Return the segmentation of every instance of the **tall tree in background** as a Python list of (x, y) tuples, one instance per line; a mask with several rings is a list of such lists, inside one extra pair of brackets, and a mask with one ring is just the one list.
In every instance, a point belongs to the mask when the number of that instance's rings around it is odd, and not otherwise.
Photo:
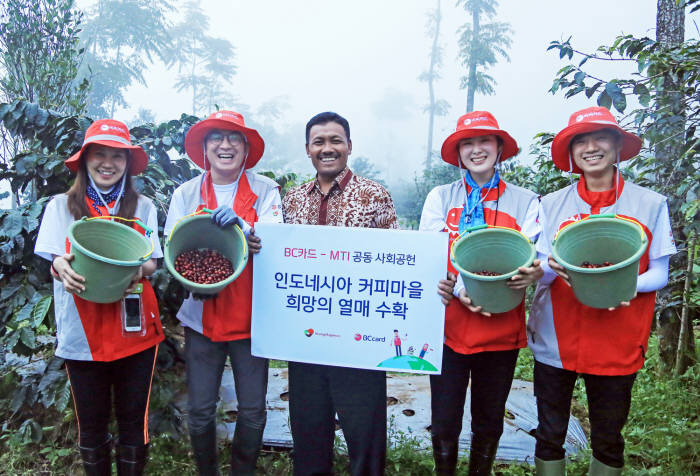
[(442, 65), (442, 58), (443, 48), (439, 45), (439, 41), (441, 18), (441, 9), (440, 0), (437, 0), (435, 9), (431, 10), (427, 14), (427, 23), (426, 28), (428, 37), (432, 39), (432, 44), (429, 56), (429, 68), (419, 76), (419, 81), (428, 83), (429, 97), (429, 102), (424, 108), (424, 112), (428, 112), (429, 116), (427, 147), (427, 152), (425, 164), (426, 169), (430, 168), (433, 154), (433, 140), (434, 120), (435, 116), (444, 116), (448, 110), (449, 106), (445, 100), (437, 99), (434, 90), (434, 85), (435, 81), (440, 79), (439, 69)]
[(171, 49), (171, 44), (169, 32), (170, 25), (165, 14), (172, 10), (172, 5), (164, 0), (98, 0), (87, 12), (82, 38), (85, 51), (85, 58), (81, 75), (89, 79), (91, 87), (88, 103), (88, 114), (94, 117), (113, 117), (115, 111), (118, 106), (126, 106), (124, 91), (135, 82), (146, 86), (145, 74), (148, 63), (152, 63), (155, 56), (163, 60), (167, 51)]
[(192, 114), (207, 113), (214, 109), (216, 105), (232, 103), (235, 98), (228, 92), (231, 88), (230, 82), (237, 71), (234, 62), (235, 55), (234, 46), (227, 40), (208, 36), (209, 19), (201, 10), (198, 0), (192, 0), (186, 3), (182, 21), (173, 28), (174, 47), (167, 60), (169, 67), (177, 66), (178, 74), (175, 85), (177, 91), (192, 90)]
[[(658, 116), (667, 118), (660, 125), (659, 132), (668, 139), (656, 144), (654, 152), (657, 160), (671, 164), (683, 156), (685, 146), (684, 137), (686, 122), (685, 104), (683, 100), (682, 79), (677, 77), (670, 71), (664, 71), (662, 84), (656, 88), (656, 111)], [(685, 33), (685, 6), (676, 0), (657, 0), (656, 40), (661, 50), (670, 51), (683, 45)], [(660, 312), (658, 320), (659, 350), (661, 361), (669, 371), (675, 365), (685, 368), (689, 367), (689, 362), (684, 362), (683, 352), (676, 358), (682, 326), (680, 316), (673, 312)], [(657, 174), (657, 180), (667, 180), (671, 183), (680, 184), (683, 171), (679, 169), (667, 177), (663, 177)], [(687, 318), (683, 328), (688, 325)], [(688, 346), (684, 341), (681, 346)]]
[[(33, 104), (31, 108), (36, 115), (40, 109), (49, 109), (66, 114), (83, 113), (87, 84), (75, 80), (81, 59), (81, 51), (79, 47), (79, 34), (82, 15), (73, 10), (74, 0), (38, 0), (31, 2), (23, 0), (7, 0), (0, 9), (0, 102), (11, 102), (21, 98)], [(30, 147), (30, 142), (25, 138), (9, 134), (6, 128), (0, 126), (0, 173), (12, 168), (11, 159), (21, 151)], [(19, 205), (20, 194), (14, 194), (19, 190), (13, 190), (12, 207)], [(29, 187), (30, 199), (35, 199), (36, 183)]]
[(462, 26), (459, 30), (460, 35), (458, 40), (459, 52), (458, 56), (462, 64), (467, 70), (467, 75), (462, 78), (460, 87), (467, 90), (466, 112), (474, 111), (474, 97), (475, 93), (494, 95), (496, 82), (492, 76), (488, 75), (485, 71), (496, 63), (499, 56), (510, 61), (507, 51), (511, 44), (512, 29), (508, 23), (492, 21), (484, 24), (483, 20), (495, 17), (498, 0), (458, 0), (456, 5), (462, 5), (467, 12), (471, 14), (472, 21)]

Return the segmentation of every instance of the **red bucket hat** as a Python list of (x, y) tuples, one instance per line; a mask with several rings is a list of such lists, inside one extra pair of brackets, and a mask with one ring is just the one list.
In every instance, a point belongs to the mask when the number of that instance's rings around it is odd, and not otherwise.
[[(201, 168), (205, 169), (205, 163), (204, 153), (202, 145), (208, 132), (214, 129), (237, 131), (242, 133), (246, 138), (249, 148), (248, 156), (246, 162), (246, 169), (254, 167), (263, 155), (265, 145), (263, 139), (255, 129), (245, 127), (243, 116), (237, 112), (225, 110), (221, 110), (211, 114), (208, 118), (194, 124), (187, 133), (185, 139), (185, 148), (186, 152), (192, 161)], [(207, 171), (210, 166), (206, 166)]]
[(611, 129), (617, 131), (621, 134), (622, 146), (620, 153), (620, 161), (627, 160), (637, 155), (641, 149), (642, 141), (639, 137), (622, 129), (613, 115), (607, 108), (597, 106), (583, 109), (574, 113), (570, 116), (568, 126), (556, 135), (552, 143), (552, 156), (555, 166), (564, 171), (568, 171), (579, 174), (584, 173), (572, 160), (570, 169), (569, 157), (570, 151), (569, 146), (571, 141), (575, 136), (592, 132), (603, 129)]
[(89, 144), (98, 144), (114, 148), (131, 150), (132, 155), (132, 161), (129, 168), (130, 175), (137, 175), (144, 171), (148, 164), (148, 155), (140, 146), (132, 145), (128, 127), (123, 123), (119, 121), (111, 119), (102, 119), (94, 122), (87, 129), (82, 147), (79, 151), (64, 162), (67, 168), (76, 173), (81, 162), (83, 153)]
[(457, 123), (456, 131), (446, 138), (441, 149), (441, 154), (443, 161), (459, 167), (459, 158), (458, 147), (460, 140), (468, 138), (486, 135), (495, 135), (499, 137), (503, 140), (503, 147), (500, 160), (503, 161), (516, 155), (519, 149), (516, 141), (505, 131), (500, 129), (495, 117), (491, 113), (484, 111), (473, 111), (460, 117)]

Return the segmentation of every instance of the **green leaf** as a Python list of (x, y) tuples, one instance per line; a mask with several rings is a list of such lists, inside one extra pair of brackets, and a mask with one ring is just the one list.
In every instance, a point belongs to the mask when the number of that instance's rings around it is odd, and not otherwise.
[(602, 91), (598, 97), (597, 102), (598, 106), (604, 107), (609, 109), (612, 104), (612, 100), (608, 93), (606, 91)]
[(33, 350), (36, 346), (36, 339), (34, 331), (28, 327), (23, 327), (20, 331), (20, 338), (21, 342), (29, 348)]
[(645, 85), (641, 83), (637, 83), (634, 88), (633, 93), (637, 95), (639, 99), (639, 101), (644, 107), (648, 107), (650, 102), (650, 93), (648, 89)]
[(34, 306), (32, 310), (31, 315), (32, 326), (35, 328), (41, 324), (49, 310), (53, 299), (51, 295), (49, 295), (41, 298)]
[(23, 218), (19, 211), (13, 210), (8, 213), (5, 217), (2, 222), (2, 228), (0, 228), (0, 235), (10, 237), (14, 236), (22, 232), (22, 228), (23, 222)]

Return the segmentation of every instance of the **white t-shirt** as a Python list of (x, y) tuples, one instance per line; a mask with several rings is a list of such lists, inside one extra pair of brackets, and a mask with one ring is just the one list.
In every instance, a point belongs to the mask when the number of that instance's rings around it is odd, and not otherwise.
[[(87, 341), (74, 300), (71, 294), (66, 291), (62, 282), (54, 279), (54, 305), (57, 329), (58, 346), (56, 350), (56, 355), (63, 358), (79, 360), (92, 360)], [(67, 195), (61, 194), (53, 197), (46, 206), (34, 250), (35, 254), (51, 261), (54, 255), (64, 255), (66, 251), (67, 232), (69, 227), (75, 220), (68, 210), (67, 201)], [(158, 230), (157, 211), (150, 199), (140, 195), (135, 212), (135, 216), (145, 222), (146, 226), (153, 230), (152, 236), (153, 248), (152, 258), (162, 258), (163, 254), (158, 237)]]

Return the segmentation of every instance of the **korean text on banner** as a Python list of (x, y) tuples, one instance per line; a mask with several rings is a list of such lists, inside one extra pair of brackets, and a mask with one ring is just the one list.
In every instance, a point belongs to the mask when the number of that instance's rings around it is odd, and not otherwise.
[(253, 355), (275, 359), (368, 369), (435, 374), (441, 371), (444, 322), (444, 307), (437, 292), (438, 281), (445, 278), (448, 246), (446, 233), (286, 224), (256, 223), (256, 234), (262, 239), (262, 251), (254, 257), (252, 336)]

